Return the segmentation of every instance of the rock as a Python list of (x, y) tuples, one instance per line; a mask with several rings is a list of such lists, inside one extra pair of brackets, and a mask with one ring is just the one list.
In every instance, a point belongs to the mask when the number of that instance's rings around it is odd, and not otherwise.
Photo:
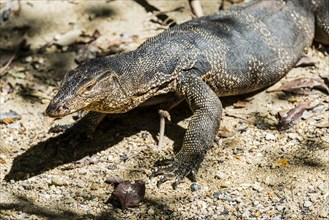
[(219, 171), (218, 171), (215, 176), (215, 178), (219, 179), (223, 179), (225, 175), (223, 172)]
[(198, 191), (202, 188), (201, 187), (200, 185), (196, 183), (192, 183), (190, 187), (192, 191)]
[(217, 199), (222, 199), (224, 197), (223, 194), (224, 193), (218, 192), (214, 192), (213, 197)]
[(329, 217), (328, 214), (328, 212), (324, 209), (319, 212), (319, 217), (320, 217), (324, 218)]
[(150, 215), (154, 215), (155, 213), (154, 209), (150, 208), (148, 211), (149, 216)]
[(277, 210), (281, 212), (282, 211), (286, 208), (285, 207), (284, 205), (279, 205), (275, 208), (277, 208)]
[(272, 133), (267, 133), (265, 137), (265, 139), (269, 141), (270, 140), (276, 140), (276, 139), (275, 135), (271, 134)]
[(80, 188), (84, 188), (85, 187), (85, 183), (83, 181), (79, 180), (78, 180), (76, 185)]
[(274, 220), (281, 220), (282, 219), (281, 215), (276, 215), (278, 216), (275, 216), (271, 219)]
[(258, 192), (260, 192), (264, 189), (260, 186), (260, 183), (259, 182), (255, 182), (252, 186), (252, 188)]
[(64, 181), (63, 178), (59, 177), (55, 176), (57, 177), (53, 177), (51, 180), (51, 183), (56, 186), (60, 186), (64, 185)]
[(307, 200), (305, 200), (303, 206), (304, 204), (304, 207), (308, 208), (312, 206), (313, 204), (311, 201)]

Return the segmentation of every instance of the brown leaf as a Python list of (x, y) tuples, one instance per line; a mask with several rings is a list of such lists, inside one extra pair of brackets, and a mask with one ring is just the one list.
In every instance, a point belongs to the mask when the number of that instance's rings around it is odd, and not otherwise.
[(283, 168), (287, 167), (288, 165), (288, 159), (286, 158), (282, 159), (279, 159), (274, 161), (274, 164), (281, 166)]
[(279, 115), (280, 119), (278, 126), (277, 124), (277, 129), (280, 130), (285, 130), (294, 125), (298, 123), (302, 116), (304, 111), (308, 108), (309, 108), (310, 102), (303, 102), (299, 104), (294, 108), (287, 111), (281, 111), (281, 114), (279, 111)]
[(269, 92), (282, 91), (293, 92), (297, 90), (302, 88), (317, 89), (324, 91), (328, 94), (329, 94), (329, 90), (328, 86), (324, 83), (322, 79), (310, 78), (303, 77), (301, 78), (296, 79), (286, 82), (285, 82), (280, 86), (275, 86), (267, 90)]
[(144, 198), (145, 194), (145, 183), (141, 180), (137, 180), (132, 182), (130, 181), (125, 181), (119, 184), (115, 189), (112, 194), (114, 197), (118, 199), (121, 205), (122, 209), (125, 209), (129, 207), (134, 207), (138, 206), (142, 199)]

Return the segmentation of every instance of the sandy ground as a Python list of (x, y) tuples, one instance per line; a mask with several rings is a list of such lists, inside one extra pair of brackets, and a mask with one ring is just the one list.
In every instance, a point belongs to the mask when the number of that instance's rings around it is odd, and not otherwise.
[[(163, 14), (179, 24), (192, 18), (186, 1), (146, 1), (114, 1), (21, 1), (21, 9), (18, 15), (11, 14), (8, 21), (1, 21), (1, 66), (15, 54), (15, 58), (5, 74), (1, 75), (0, 87), (1, 91), (1, 112), (16, 111), (22, 118), (12, 123), (0, 125), (1, 138), (0, 147), (0, 219), (277, 219), (329, 219), (329, 204), (329, 98), (323, 89), (316, 88), (298, 95), (281, 91), (273, 92), (264, 91), (245, 97), (224, 98), (223, 103), (225, 108), (219, 136), (228, 136), (217, 141), (208, 153), (200, 169), (197, 180), (198, 190), (191, 190), (191, 181), (186, 178), (176, 191), (172, 189), (170, 183), (163, 184), (160, 188), (156, 187), (156, 178), (150, 180), (148, 176), (154, 167), (154, 162), (164, 156), (172, 154), (174, 148), (179, 147), (191, 113), (184, 103), (171, 111), (172, 122), (166, 124), (166, 133), (163, 149), (157, 147), (159, 124), (159, 116), (156, 108), (133, 111), (118, 119), (105, 119), (97, 130), (93, 141), (85, 141), (77, 146), (63, 145), (62, 135), (48, 133), (49, 128), (57, 124), (73, 123), (76, 114), (57, 120), (46, 117), (44, 111), (66, 71), (76, 66), (75, 60), (84, 49), (96, 48), (94, 52), (103, 55), (134, 49), (147, 38), (164, 30), (168, 26), (151, 12), (154, 7), (168, 13)], [(142, 179), (146, 184), (146, 195), (139, 207), (122, 210), (109, 199), (114, 187), (104, 181), (113, 174), (131, 180)], [(274, 87), (284, 82), (302, 77), (315, 78), (329, 74), (328, 47), (316, 45), (307, 52), (314, 64), (294, 69)], [(282, 110), (294, 108), (299, 102), (310, 102), (310, 108), (305, 111), (300, 122), (282, 133), (275, 128), (278, 123), (277, 113)], [(45, 49), (40, 48), (72, 30), (80, 31), (85, 36), (73, 38), (75, 43), (67, 46), (50, 46)], [(206, 15), (218, 10), (221, 1), (202, 1)], [(87, 43), (97, 28), (99, 34), (92, 43)], [(50, 142), (58, 144), (55, 148), (44, 144)], [(248, 100), (239, 107), (236, 102)]]

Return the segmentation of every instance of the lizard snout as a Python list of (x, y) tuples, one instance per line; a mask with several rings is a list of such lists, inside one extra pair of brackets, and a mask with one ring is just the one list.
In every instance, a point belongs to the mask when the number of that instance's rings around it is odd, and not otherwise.
[(51, 101), (46, 110), (46, 114), (51, 117), (61, 117), (66, 115), (70, 113), (70, 109), (63, 103), (60, 102), (58, 103)]

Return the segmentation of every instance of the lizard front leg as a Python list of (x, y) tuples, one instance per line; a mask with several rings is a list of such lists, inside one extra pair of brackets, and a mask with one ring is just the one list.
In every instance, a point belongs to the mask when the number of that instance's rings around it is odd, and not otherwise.
[(175, 178), (175, 182), (173, 184), (173, 188), (177, 187), (184, 177), (191, 173), (194, 179), (201, 163), (207, 151), (212, 144), (219, 127), (221, 117), (222, 107), (220, 100), (207, 84), (199, 78), (191, 76), (191, 75), (178, 80), (177, 93), (185, 98), (194, 113), (188, 126), (188, 128), (184, 137), (183, 144), (181, 149), (170, 162), (169, 165), (161, 167), (154, 171), (151, 176), (161, 175), (158, 182), (158, 186), (170, 179)]

